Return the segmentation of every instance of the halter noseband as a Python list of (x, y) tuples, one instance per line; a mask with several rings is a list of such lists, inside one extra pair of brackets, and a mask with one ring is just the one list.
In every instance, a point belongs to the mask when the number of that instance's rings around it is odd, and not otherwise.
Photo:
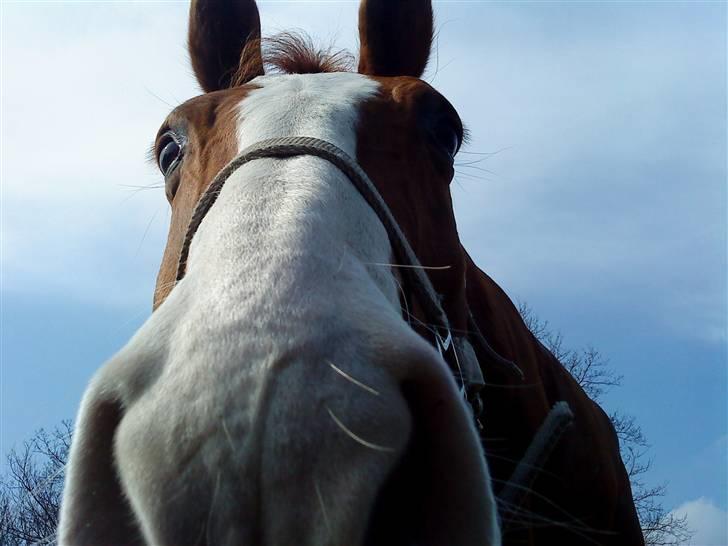
[(461, 336), (453, 337), (448, 319), (430, 281), (390, 210), (365, 172), (351, 157), (332, 143), (312, 137), (284, 137), (260, 141), (247, 148), (218, 173), (197, 204), (185, 236), (179, 258), (176, 280), (181, 280), (185, 275), (191, 242), (204, 218), (215, 202), (222, 188), (230, 176), (242, 166), (254, 160), (266, 158), (286, 158), (305, 155), (315, 156), (326, 160), (335, 166), (346, 176), (379, 218), (387, 233), (398, 265), (404, 265), (400, 270), (405, 285), (413, 292), (425, 315), (425, 322), (434, 335), (432, 342), (450, 368), (462, 395), (470, 403), (476, 423), (482, 410), (482, 403), (478, 394), (485, 382), (473, 350), (467, 339)]

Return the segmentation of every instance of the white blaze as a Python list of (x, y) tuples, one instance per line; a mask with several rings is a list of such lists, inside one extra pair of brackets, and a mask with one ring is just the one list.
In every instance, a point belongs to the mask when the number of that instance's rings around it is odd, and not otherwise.
[(380, 87), (374, 80), (357, 74), (333, 73), (277, 76), (260, 76), (252, 81), (251, 85), (261, 87), (252, 91), (241, 103), (238, 130), (239, 145), (241, 150), (260, 140), (286, 136), (306, 136), (319, 138), (334, 143), (352, 157), (356, 157), (356, 130), (361, 102), (375, 95)]

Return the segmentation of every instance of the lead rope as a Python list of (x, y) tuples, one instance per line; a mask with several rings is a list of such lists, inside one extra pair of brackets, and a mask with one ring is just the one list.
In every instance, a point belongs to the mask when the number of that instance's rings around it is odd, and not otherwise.
[(543, 468), (556, 445), (566, 429), (572, 425), (574, 419), (574, 415), (566, 401), (558, 401), (552, 408), (539, 428), (529, 446), (510, 477), (497, 496), (502, 525), (502, 533), (506, 532), (515, 517), (505, 518), (504, 513), (516, 513), (520, 507), (526, 495), (530, 492), (537, 475)]

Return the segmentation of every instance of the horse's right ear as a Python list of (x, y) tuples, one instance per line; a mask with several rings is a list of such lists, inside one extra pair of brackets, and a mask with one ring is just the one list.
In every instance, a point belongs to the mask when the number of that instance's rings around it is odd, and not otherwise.
[[(246, 83), (235, 78), (242, 61), (246, 64), (246, 80), (264, 73), (260, 47), (260, 19), (258, 9), (254, 0), (192, 0), (189, 19), (188, 48), (194, 73), (200, 85), (205, 92), (209, 92), (227, 88), (234, 84)], [(245, 59), (241, 59), (244, 53)]]

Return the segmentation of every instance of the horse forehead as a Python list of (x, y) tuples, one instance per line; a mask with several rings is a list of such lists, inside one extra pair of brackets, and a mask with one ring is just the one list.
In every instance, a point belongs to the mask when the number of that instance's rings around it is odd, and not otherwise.
[(378, 94), (381, 85), (373, 79), (356, 73), (321, 73), (317, 74), (301, 74), (260, 76), (249, 83), (253, 89), (239, 102), (237, 127), (238, 145), (241, 150), (261, 140), (286, 136), (310, 136), (333, 142), (351, 156), (356, 157), (356, 135), (362, 103)]

